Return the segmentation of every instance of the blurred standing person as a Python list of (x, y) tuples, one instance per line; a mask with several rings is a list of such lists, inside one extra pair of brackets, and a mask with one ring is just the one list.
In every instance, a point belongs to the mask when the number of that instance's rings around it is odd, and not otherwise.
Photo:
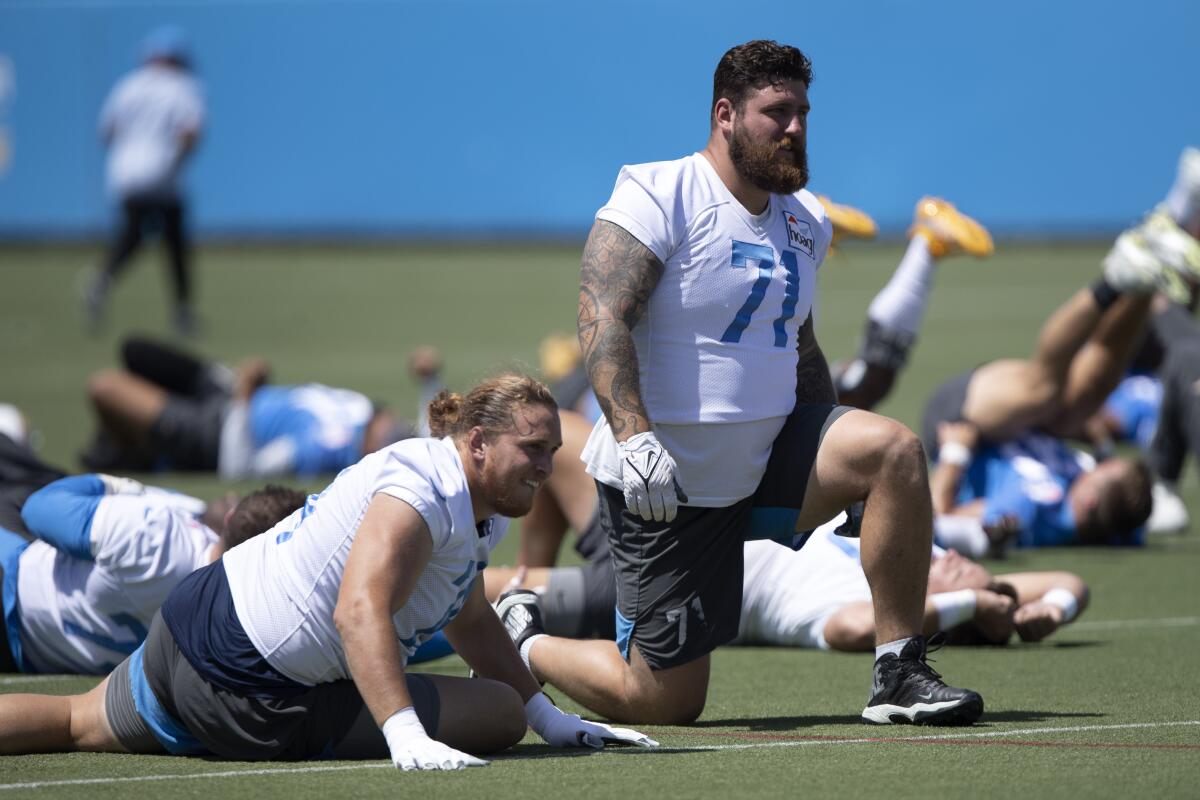
[(152, 32), (142, 44), (143, 65), (117, 82), (104, 103), (99, 120), (100, 135), (108, 149), (106, 180), (108, 192), (120, 202), (120, 218), (100, 271), (89, 280), (83, 293), (88, 325), (94, 330), (103, 319), (110, 288), (141, 244), (145, 230), (151, 225), (161, 230), (169, 253), (175, 296), (174, 327), (182, 335), (191, 335), (195, 329), (189, 268), (189, 244), (184, 220), (185, 204), (179, 175), (201, 136), (206, 109), (200, 84), (191, 73), (191, 60), (186, 32), (176, 26), (165, 26)]

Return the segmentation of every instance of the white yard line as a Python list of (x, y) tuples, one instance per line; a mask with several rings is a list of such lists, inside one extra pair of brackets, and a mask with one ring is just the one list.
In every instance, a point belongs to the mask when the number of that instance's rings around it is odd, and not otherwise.
[[(891, 744), (922, 741), (1007, 738), (1040, 734), (1062, 734), (1084, 732), (1166, 728), (1186, 726), (1200, 726), (1199, 720), (1098, 725), (1083, 725), (1063, 727), (1045, 727), (898, 737), (867, 737), (836, 739), (813, 739), (721, 745), (708, 745), (660, 748), (669, 752), (694, 751), (720, 751), (786, 747), (823, 746), (849, 744)], [(373, 769), (392, 769), (391, 764), (374, 761), (360, 764), (237, 770), (195, 773), (39, 781), (7, 784), (0, 784), (0, 790), (55, 788), (71, 786), (103, 785), (178, 780), (188, 780), (275, 775), (293, 775)], [(637, 748), (613, 750), (613, 754), (649, 754)], [(527, 756), (512, 756), (498, 760), (524, 760)], [(562, 757), (565, 753), (557, 752), (543, 757)]]
[(72, 680), (82, 676), (66, 675), (14, 675), (12, 676), (0, 677), (0, 685), (12, 685), (26, 683), (53, 682), (57, 681)]

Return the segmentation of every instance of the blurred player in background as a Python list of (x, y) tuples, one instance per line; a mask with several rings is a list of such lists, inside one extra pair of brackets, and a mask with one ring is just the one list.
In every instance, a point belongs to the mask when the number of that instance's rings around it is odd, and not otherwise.
[[(386, 444), (416, 435), (415, 427), (357, 392), (313, 383), (290, 386), (269, 385), (269, 367), (262, 359), (246, 359), (235, 371), (151, 340), (131, 338), (121, 346), (125, 370), (105, 370), (91, 377), (87, 390), (100, 427), (94, 442), (82, 456), (84, 467), (98, 471), (142, 471), (156, 469), (216, 471), (225, 479), (287, 475), (307, 476), (336, 472)], [(412, 369), (425, 368), (425, 361), (414, 354)], [(437, 384), (436, 364), (430, 378), (422, 378), (423, 384)]]
[(191, 72), (188, 38), (182, 29), (170, 25), (153, 31), (142, 44), (143, 65), (118, 81), (104, 103), (99, 122), (100, 136), (109, 150), (107, 165), (107, 189), (120, 206), (120, 219), (101, 268), (88, 278), (84, 290), (85, 311), (90, 326), (95, 329), (103, 319), (111, 287), (138, 249), (147, 230), (160, 230), (167, 248), (174, 291), (173, 327), (185, 336), (195, 331), (190, 264), (190, 245), (186, 224), (186, 206), (181, 177), (184, 164), (195, 150), (205, 122), (205, 105), (200, 85)]
[(116, 477), (92, 474), (67, 477), (50, 483), (30, 496), (21, 512), (32, 542), (9, 530), (0, 529), (0, 572), (3, 576), (4, 628), (0, 632), (0, 672), (107, 674), (145, 640), (151, 620), (170, 591), (191, 572), (216, 560), (227, 550), (270, 527), (304, 503), (304, 493), (270, 486), (243, 498), (229, 497), (207, 504), (195, 498)]
[(934, 391), (925, 409), (922, 435), (929, 451), (939, 454), (931, 482), (937, 512), (981, 519), (984, 526), (999, 529), (1002, 518), (1016, 523), (1016, 542), (1023, 546), (1138, 543), (1152, 508), (1152, 474), (1144, 463), (1114, 458), (1099, 464), (1067, 447), (1064, 438), (1087, 439), (1089, 423), (1123, 378), (1143, 339), (1156, 291), (1182, 306), (1191, 300), (1191, 285), (1200, 279), (1200, 244), (1192, 232), (1200, 227), (1200, 152), (1186, 151), (1168, 202), (1151, 212), (1141, 224), (1121, 234), (1104, 262), (1103, 276), (1059, 307), (1044, 324), (1031, 358), (994, 360), (945, 382)]

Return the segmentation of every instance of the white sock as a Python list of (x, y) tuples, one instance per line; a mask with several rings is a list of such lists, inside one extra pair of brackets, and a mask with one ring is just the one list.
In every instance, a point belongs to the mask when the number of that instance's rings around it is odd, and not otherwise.
[(891, 654), (898, 657), (905, 646), (912, 640), (913, 636), (876, 646), (875, 650), (876, 660), (887, 654)]
[(938, 546), (947, 549), (953, 549), (970, 558), (980, 558), (986, 555), (990, 544), (988, 536), (979, 520), (973, 517), (950, 515), (937, 515), (934, 520), (934, 540)]
[(917, 235), (912, 237), (901, 261), (887, 285), (876, 295), (868, 310), (868, 317), (887, 329), (900, 331), (915, 336), (919, 330), (923, 319), (936, 268), (937, 260), (931, 254), (925, 236)]
[(1193, 226), (1200, 221), (1200, 169), (1196, 168), (1197, 155), (1189, 147), (1181, 158), (1175, 181), (1164, 202), (1168, 214), (1181, 226), (1186, 227)]
[(530, 654), (532, 646), (539, 640), (546, 637), (548, 634), (535, 634), (527, 639), (521, 646), (519, 652), (522, 660), (527, 668), (532, 672), (532, 668), (530, 662)]

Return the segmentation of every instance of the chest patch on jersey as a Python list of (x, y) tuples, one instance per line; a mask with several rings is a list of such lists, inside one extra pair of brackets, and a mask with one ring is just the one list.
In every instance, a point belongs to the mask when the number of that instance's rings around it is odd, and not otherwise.
[(788, 211), (783, 211), (787, 231), (788, 245), (807, 254), (810, 258), (814, 258), (814, 237), (809, 223), (800, 219), (794, 214)]

